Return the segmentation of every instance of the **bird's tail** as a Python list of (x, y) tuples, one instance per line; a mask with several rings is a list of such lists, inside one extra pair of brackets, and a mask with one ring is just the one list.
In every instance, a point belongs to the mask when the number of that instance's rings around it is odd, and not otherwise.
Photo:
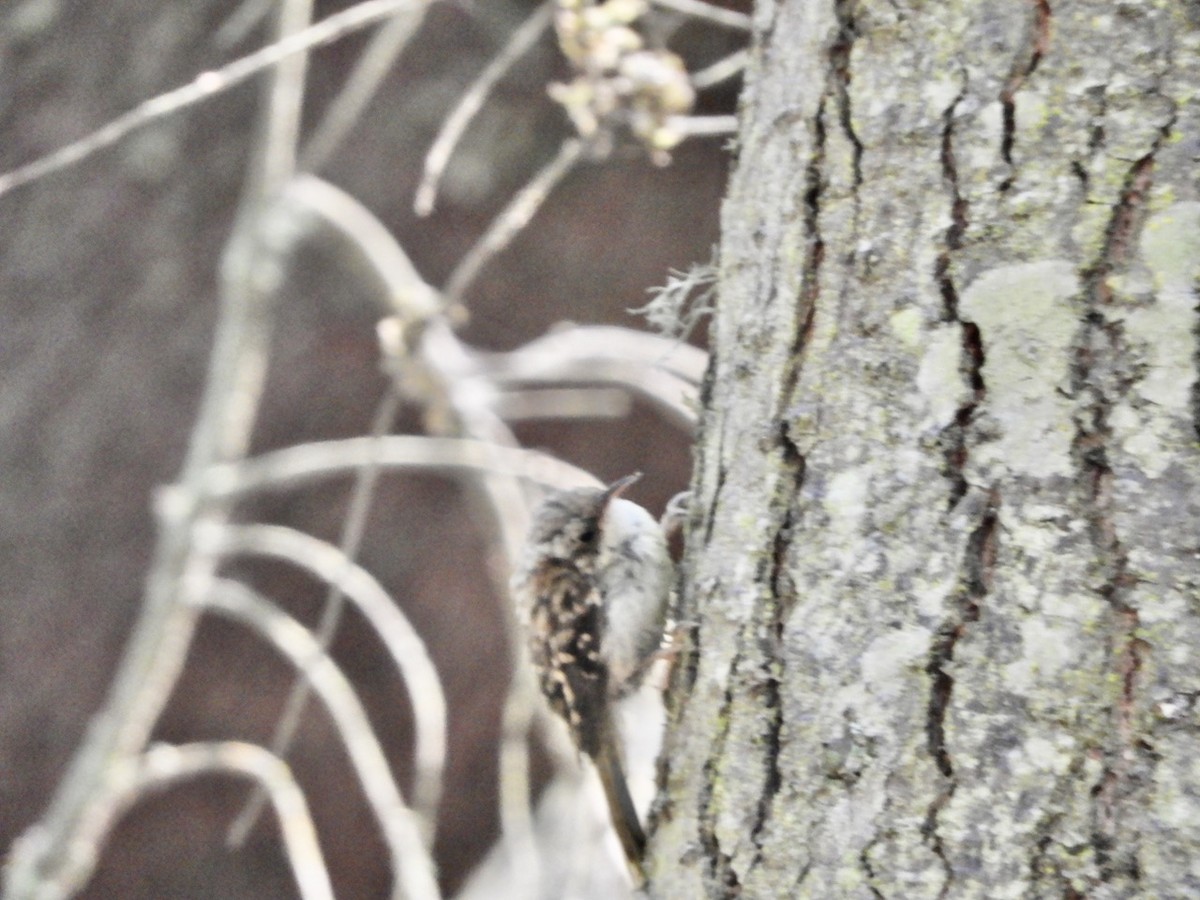
[(610, 741), (606, 741), (594, 759), (604, 791), (613, 825), (626, 857), (636, 887), (640, 887), (646, 880), (642, 863), (646, 847), (647, 839), (641, 825), (629, 791), (619, 752)]

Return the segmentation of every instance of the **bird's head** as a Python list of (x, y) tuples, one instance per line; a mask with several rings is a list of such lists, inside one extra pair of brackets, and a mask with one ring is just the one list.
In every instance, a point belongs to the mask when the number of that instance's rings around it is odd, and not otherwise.
[(544, 500), (534, 513), (530, 536), (531, 543), (538, 548), (539, 554), (551, 558), (575, 561), (594, 557), (598, 551), (606, 513), (611, 502), (629, 486), (641, 477), (641, 473), (632, 473), (603, 488), (581, 488), (557, 492)]

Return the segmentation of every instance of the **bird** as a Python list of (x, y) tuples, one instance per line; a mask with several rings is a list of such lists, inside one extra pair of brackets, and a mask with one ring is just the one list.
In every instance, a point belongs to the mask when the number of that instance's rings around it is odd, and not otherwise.
[(530, 653), (541, 690), (551, 709), (566, 723), (575, 747), (594, 762), (608, 803), (610, 817), (636, 883), (644, 882), (642, 863), (647, 840), (625, 781), (620, 739), (613, 714), (613, 703), (635, 689), (661, 643), (674, 570), (662, 528), (646, 509), (619, 496), (642, 475), (635, 472), (606, 486), (554, 491), (534, 510), (524, 553), (511, 584), (519, 613), (527, 630)]

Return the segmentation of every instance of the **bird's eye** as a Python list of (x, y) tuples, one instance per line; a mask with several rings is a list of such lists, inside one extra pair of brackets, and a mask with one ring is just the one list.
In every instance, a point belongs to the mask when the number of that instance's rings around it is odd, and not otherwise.
[(580, 541), (584, 543), (591, 543), (596, 537), (596, 528), (593, 526), (586, 526), (582, 531), (579, 536)]

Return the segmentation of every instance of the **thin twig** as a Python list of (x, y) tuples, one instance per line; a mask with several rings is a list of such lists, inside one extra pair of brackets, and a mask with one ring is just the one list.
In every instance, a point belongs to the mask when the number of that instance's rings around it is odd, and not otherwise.
[[(197, 529), (223, 523), (227, 508), (204, 493), (202, 480), (212, 464), (238, 459), (246, 452), (265, 376), (269, 345), (272, 305), (291, 234), (272, 213), (284, 184), (289, 178), (304, 77), (303, 45), (273, 61), (278, 64), (264, 85), (263, 111), (238, 214), (222, 258), (220, 311), (205, 389), (178, 487), (165, 493), (159, 509), (159, 536), (140, 613), (102, 710), (97, 714), (45, 814), (14, 847), (5, 870), (5, 898), (15, 900), (74, 892), (90, 875), (106, 832), (101, 826), (116, 797), (109, 772), (141, 753), (184, 664), (195, 626), (197, 595), (206, 592), (214, 576), (214, 558), (198, 552), (192, 541)], [(312, 0), (288, 0), (280, 6), (278, 30), (282, 47), (308, 24)]]
[(425, 159), (423, 176), (415, 194), (414, 209), (419, 216), (427, 216), (433, 211), (441, 177), (454, 150), (466, 129), (495, 85), (521, 56), (539, 39), (550, 23), (554, 6), (551, 0), (547, 0), (512, 33), (502, 51), (491, 60), (445, 120)]
[(508, 353), (479, 355), (477, 377), (501, 386), (572, 382), (618, 385), (651, 401), (681, 426), (690, 429), (695, 426), (699, 387), (707, 362), (707, 355), (697, 348), (662, 336), (613, 326), (573, 326), (555, 331)]
[(444, 292), (446, 303), (452, 306), (459, 304), (466, 291), (472, 284), (486, 263), (508, 246), (514, 237), (525, 227), (553, 189), (574, 167), (584, 156), (587, 146), (586, 142), (577, 138), (569, 138), (563, 142), (556, 156), (545, 166), (511, 199), (509, 203), (493, 221), (487, 230), (462, 258), (448, 279)]
[(439, 312), (442, 306), (439, 295), (421, 276), (393, 234), (364, 204), (342, 189), (313, 175), (297, 175), (288, 187), (285, 198), (292, 213), (298, 220), (313, 219), (341, 240), (342, 246), (377, 277), (386, 294), (383, 310), (399, 315), (404, 322), (421, 321)]
[(504, 422), (547, 419), (576, 419), (621, 418), (631, 413), (632, 405), (628, 392), (616, 389), (583, 387), (579, 388), (549, 388), (508, 391), (497, 394), (492, 403), (494, 411)]
[(654, 5), (675, 11), (716, 24), (742, 31), (750, 31), (752, 27), (752, 19), (747, 15), (696, 0), (650, 0)]
[(118, 142), (133, 131), (219, 93), (298, 54), (334, 41), (394, 14), (399, 10), (419, 4), (423, 5), (428, 0), (365, 0), (360, 3), (218, 69), (201, 73), (189, 84), (147, 100), (84, 137), (29, 163), (0, 175), (0, 195), (52, 173), (69, 167)]
[(740, 49), (702, 69), (690, 74), (689, 78), (692, 86), (698, 90), (704, 90), (735, 76), (744, 70), (749, 60), (749, 52), (744, 49)]
[(334, 894), (308, 805), (286, 762), (260, 746), (238, 741), (217, 741), (178, 745), (154, 744), (142, 754), (131, 801), (146, 793), (171, 786), (176, 782), (211, 774), (233, 774), (250, 777), (269, 800), (277, 816), (285, 855), (293, 871), (302, 900), (333, 900)]
[[(378, 464), (369, 464), (357, 471), (340, 543), (344, 569), (327, 578), (328, 589), (315, 635), (323, 650), (329, 649), (340, 621), (344, 605), (344, 581), (358, 556), (380, 470)], [(286, 757), (300, 724), (309, 696), (308, 682), (301, 674), (293, 684), (279, 719), (270, 745), (273, 752), (281, 757)], [(236, 848), (242, 845), (256, 821), (266, 800), (265, 792), (259, 789), (254, 791), (230, 826), (226, 838), (227, 845)], [(425, 728), (420, 727), (421, 717), (416, 715), (418, 741), (420, 745), (422, 732), (440, 732), (444, 730), (444, 702), (439, 681), (434, 673), (431, 686), (425, 685), (431, 679), (405, 679), (406, 687), (419, 682), (428, 690), (434, 712), (440, 712), (442, 721), (429, 723)], [(399, 395), (389, 387), (376, 413), (370, 438), (380, 438), (391, 429), (399, 403)], [(428, 661), (422, 643), (413, 632), (416, 662)], [(436, 798), (426, 806), (431, 815), (436, 813)], [(435, 780), (440, 784), (442, 749)], [(412, 702), (416, 710), (419, 701), (415, 695)], [(418, 809), (426, 810), (418, 800)], [(417, 798), (424, 796), (418, 791)]]
[(733, 134), (737, 132), (738, 126), (737, 117), (732, 115), (714, 115), (712, 116), (681, 116), (671, 117), (668, 121), (671, 128), (684, 139), (698, 137), (706, 137)]
[(237, 462), (215, 466), (209, 470), (204, 486), (211, 496), (230, 499), (266, 490), (278, 490), (349, 474), (368, 466), (377, 465), (383, 468), (416, 469), (449, 472), (464, 469), (505, 475), (555, 487), (597, 486), (599, 482), (593, 475), (547, 454), (528, 449), (496, 446), (476, 440), (403, 435), (387, 435), (378, 439), (363, 437), (296, 445)]
[(598, 362), (625, 361), (636, 367), (654, 366), (691, 385), (698, 386), (703, 379), (709, 357), (704, 351), (670, 337), (620, 326), (568, 325), (554, 328), (550, 332), (506, 353), (479, 354), (479, 374), (491, 377), (560, 379), (567, 371), (577, 371), (576, 360), (585, 360), (587, 365)]
[(306, 628), (245, 585), (228, 579), (216, 579), (200, 607), (230, 617), (259, 633), (309, 679), (313, 689), (333, 721), (381, 829), (390, 854), (394, 876), (393, 897), (415, 900), (440, 897), (432, 861), (424, 844), (418, 817), (405, 803), (363, 707), (346, 675), (341, 671)]
[[(323, 579), (339, 600), (325, 606), (325, 613), (336, 607), (339, 611), (348, 597), (378, 635), (398, 668), (413, 711), (415, 776), (412, 805), (421, 817), (427, 841), (431, 843), (441, 791), (446, 749), (446, 704), (441, 681), (424, 643), (399, 606), (378, 581), (339, 547), (294, 529), (271, 525), (226, 526), (216, 533), (217, 550), (223, 554), (262, 556), (286, 561)], [(327, 653), (332, 631), (321, 631), (331, 621), (325, 617), (314, 633), (318, 646)], [(308, 701), (307, 679), (302, 673), (298, 675), (307, 689), (291, 694)], [(289, 719), (285, 712), (280, 725)]]
[(301, 169), (310, 172), (320, 171), (337, 150), (374, 95), (382, 81), (421, 23), (428, 8), (428, 3), (422, 3), (407, 9), (400, 7), (372, 37), (343, 88), (331, 104), (312, 137), (301, 153)]

